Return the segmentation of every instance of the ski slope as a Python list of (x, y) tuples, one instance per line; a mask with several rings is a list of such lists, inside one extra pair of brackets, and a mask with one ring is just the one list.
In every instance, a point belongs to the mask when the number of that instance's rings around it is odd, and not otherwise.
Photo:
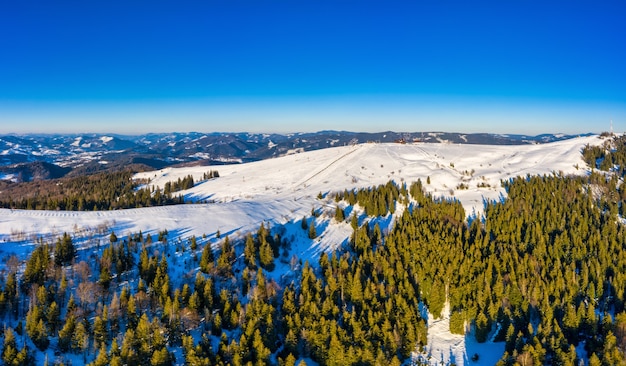
[[(38, 237), (54, 238), (66, 232), (80, 238), (83, 250), (96, 242), (105, 242), (112, 230), (119, 235), (140, 232), (153, 235), (166, 228), (172, 241), (196, 235), (215, 245), (219, 242), (218, 233), (236, 240), (266, 221), (271, 226), (284, 225), (286, 237), (293, 242), (291, 251), (297, 258), (315, 263), (321, 252), (337, 248), (350, 237), (351, 229), (348, 223), (337, 223), (332, 218), (336, 203), (326, 193), (387, 183), (390, 179), (402, 185), (421, 179), (426, 190), (435, 196), (458, 199), (463, 205), (468, 216), (481, 214), (485, 200), (496, 200), (507, 194), (500, 185), (501, 180), (519, 176), (562, 172), (566, 174), (589, 174), (581, 155), (581, 149), (587, 144), (595, 145), (603, 143), (596, 135), (546, 144), (505, 146), (438, 144), (365, 144), (338, 147), (296, 154), (253, 163), (202, 167), (170, 168), (137, 174), (135, 179), (149, 179), (149, 186), (164, 187), (165, 183), (191, 174), (197, 183), (193, 188), (180, 192), (187, 200), (201, 203), (172, 206), (97, 212), (33, 211), (0, 209), (0, 260), (5, 261), (13, 253), (24, 259), (34, 246)], [(480, 362), (471, 364), (490, 364), (489, 347), (497, 347), (501, 355), (501, 344), (476, 344), (470, 336), (456, 336), (449, 333), (445, 314), (442, 320), (429, 319), (429, 342), (425, 357), (434, 363), (455, 361), (457, 365), (470, 363), (468, 359), (474, 352), (482, 354)], [(312, 208), (326, 212), (315, 221), (319, 237), (310, 241), (299, 227), (299, 219), (310, 216)], [(290, 273), (289, 265), (281, 262), (271, 276), (276, 278)], [(210, 170), (218, 170), (220, 177), (202, 182), (202, 175)], [(316, 198), (321, 191), (323, 199)]]

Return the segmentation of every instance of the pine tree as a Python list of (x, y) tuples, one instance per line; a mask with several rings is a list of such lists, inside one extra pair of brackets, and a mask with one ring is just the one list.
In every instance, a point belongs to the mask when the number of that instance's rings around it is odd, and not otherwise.
[(261, 267), (271, 272), (274, 268), (274, 260), (273, 251), (270, 245), (266, 240), (262, 240), (261, 245), (259, 249), (259, 260)]
[(344, 210), (338, 206), (337, 205), (335, 212), (335, 220), (338, 222), (342, 222), (346, 219), (345, 218)]
[(68, 352), (72, 347), (72, 337), (75, 331), (76, 325), (76, 320), (73, 315), (69, 315), (66, 319), (65, 323), (63, 327), (58, 334), (58, 343), (59, 349), (63, 352)]
[(257, 254), (257, 249), (255, 245), (255, 242), (251, 234), (248, 234), (246, 237), (244, 249), (244, 261), (247, 267), (253, 270), (257, 268), (256, 262)]
[(286, 366), (295, 366), (296, 359), (292, 353), (289, 353), (285, 359), (283, 365)]
[(66, 233), (64, 233), (62, 238), (58, 238), (55, 247), (54, 258), (55, 256), (55, 264), (59, 266), (67, 265), (73, 260), (76, 255), (76, 249), (70, 236)]
[(233, 276), (232, 269), (232, 265), (235, 260), (235, 250), (227, 236), (222, 243), (222, 248), (221, 253), (217, 261), (217, 269), (219, 273), (223, 276), (227, 276), (229, 277)]
[(483, 312), (479, 312), (477, 317), (475, 321), (476, 330), (475, 334), (476, 340), (480, 343), (484, 343), (486, 340), (491, 328), (489, 321), (487, 317)]
[[(124, 364), (131, 365), (138, 365), (142, 364), (136, 348), (137, 346), (137, 341), (133, 329), (129, 329), (125, 332), (120, 352), (120, 356)], [(142, 363), (147, 365), (147, 362)]]
[(7, 308), (7, 310), (12, 311), (16, 311), (18, 306), (17, 285), (17, 279), (16, 274), (13, 270), (8, 276), (2, 294), (5, 295), (5, 299)]
[(327, 358), (325, 363), (332, 365), (341, 365), (348, 364), (345, 359), (345, 350), (342, 343), (339, 340), (334, 329), (331, 329), (331, 334), (327, 352), (328, 352)]
[(309, 239), (315, 239), (317, 236), (317, 234), (314, 221), (313, 220), (309, 227), (308, 234)]
[(250, 271), (246, 266), (242, 272), (241, 280), (242, 284), (242, 293), (245, 297), (247, 295), (250, 288), (250, 284), (251, 278)]
[(138, 318), (136, 305), (134, 296), (130, 295), (128, 299), (127, 307), (127, 311), (126, 315), (128, 320), (128, 323), (131, 328), (135, 328), (137, 326)]
[(98, 355), (97, 356), (94, 362), (89, 365), (93, 366), (105, 366), (109, 365), (110, 361), (110, 360), (107, 353), (106, 345), (103, 344), (99, 349)]
[(31, 284), (36, 283), (40, 285), (43, 285), (45, 279), (46, 271), (49, 265), (50, 259), (49, 249), (47, 245), (41, 245), (36, 248), (31, 254), (26, 264), (26, 267), (24, 271), (23, 278), (25, 284)]
[(160, 348), (162, 349), (156, 350), (155, 350), (150, 360), (150, 364), (153, 366), (167, 366), (172, 365), (172, 361), (169, 353), (165, 347)]
[(72, 345), (72, 349), (76, 352), (80, 352), (85, 353), (89, 346), (89, 335), (84, 322), (80, 321), (81, 322), (77, 322), (74, 333), (73, 332), (71, 341)]
[(189, 297), (188, 305), (189, 309), (196, 313), (200, 310), (200, 301), (197, 290)]
[(35, 345), (39, 350), (44, 351), (49, 346), (48, 332), (47, 328), (44, 323), (43, 318), (43, 313), (39, 305), (32, 305), (26, 317), (26, 331), (29, 336)]
[(150, 350), (152, 346), (151, 343), (151, 324), (145, 312), (140, 318), (135, 330), (134, 335), (134, 341), (137, 346), (135, 349), (138, 357), (142, 364), (147, 364), (149, 360), (152, 355)]
[(211, 268), (213, 267), (214, 259), (215, 261), (212, 249), (210, 243), (207, 243), (203, 249), (201, 258), (200, 263), (200, 270), (205, 273), (209, 273)]
[(14, 361), (17, 357), (18, 351), (14, 334), (12, 328), (7, 327), (4, 332), (4, 343), (2, 351), (2, 359), (6, 365), (10, 365), (14, 364)]
[(351, 226), (353, 230), (359, 229), (358, 228), (358, 218), (355, 212), (351, 217)]
[(588, 365), (591, 366), (602, 366), (602, 362), (601, 361), (596, 354), (597, 353), (591, 353), (593, 354), (589, 357), (589, 361)]
[(270, 349), (263, 343), (263, 339), (259, 329), (256, 329), (253, 336), (252, 345), (252, 350), (254, 357), (258, 364), (268, 364), (271, 353)]
[(2, 360), (5, 365), (35, 365), (35, 361), (33, 356), (29, 350), (28, 346), (24, 346), (21, 350), (18, 350), (16, 340), (13, 331), (10, 327), (6, 327), (4, 333), (4, 344), (2, 350)]
[(626, 364), (624, 358), (624, 353), (620, 352), (617, 346), (617, 340), (613, 333), (609, 330), (605, 338), (602, 351), (602, 365), (622, 365)]
[(93, 331), (94, 341), (97, 347), (101, 347), (105, 346), (108, 339), (108, 333), (105, 321), (99, 316), (96, 316), (94, 320)]
[(112, 275), (107, 267), (102, 266), (101, 269), (99, 277), (99, 282), (105, 290), (108, 290), (112, 279)]

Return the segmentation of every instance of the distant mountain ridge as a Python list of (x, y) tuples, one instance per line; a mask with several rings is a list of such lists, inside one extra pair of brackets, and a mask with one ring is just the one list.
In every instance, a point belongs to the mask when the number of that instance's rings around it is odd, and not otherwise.
[(403, 133), (396, 132), (362, 133), (342, 131), (322, 131), (311, 133), (275, 134), (243, 133), (154, 133), (132, 136), (112, 134), (10, 134), (0, 135), (0, 180), (25, 181), (55, 178), (66, 175), (81, 175), (106, 170), (116, 170), (131, 167), (137, 170), (154, 169), (178, 165), (211, 165), (257, 161), (299, 152), (367, 142), (385, 142), (408, 143), (412, 142), (505, 145), (546, 143), (567, 139), (582, 135), (544, 134), (535, 136), (476, 133), (471, 134), (440, 132), (425, 132)]

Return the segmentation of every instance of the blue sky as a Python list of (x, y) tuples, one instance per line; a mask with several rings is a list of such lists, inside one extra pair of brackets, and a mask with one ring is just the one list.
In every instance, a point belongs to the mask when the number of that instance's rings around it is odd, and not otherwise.
[(612, 118), (616, 130), (626, 130), (626, 3), (622, 1), (496, 1), (492, 2), (406, 1), (204, 1), (200, 2), (138, 1), (26, 1), (3, 2), (0, 6), (0, 116), (0, 133), (45, 132), (102, 132), (133, 133), (175, 131), (204, 131), (298, 132), (328, 129), (362, 131), (440, 131), (522, 133), (566, 132), (574, 133), (607, 131)]

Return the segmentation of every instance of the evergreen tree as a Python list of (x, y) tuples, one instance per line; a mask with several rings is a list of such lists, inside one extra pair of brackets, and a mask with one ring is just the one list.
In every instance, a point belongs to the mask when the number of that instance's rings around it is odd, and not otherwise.
[(257, 250), (254, 239), (250, 233), (246, 237), (244, 249), (244, 261), (247, 267), (253, 270), (255, 270), (257, 266), (256, 262), (257, 254)]
[(18, 350), (16, 340), (13, 331), (10, 327), (6, 327), (4, 331), (4, 342), (2, 350), (2, 360), (5, 365), (33, 365), (35, 364), (33, 356), (30, 353), (26, 345), (20, 350)]
[(219, 273), (223, 276), (232, 276), (232, 265), (235, 259), (235, 255), (236, 255), (234, 247), (232, 246), (228, 237), (226, 237), (222, 243), (222, 248), (221, 253), (217, 260), (217, 269)]
[(488, 318), (483, 312), (479, 312), (477, 317), (475, 321), (475, 325), (476, 329), (475, 334), (476, 340), (480, 343), (484, 343), (486, 340), (491, 328)]
[(55, 259), (55, 264), (59, 266), (67, 265), (73, 260), (76, 255), (76, 249), (70, 236), (65, 232), (62, 237), (63, 238), (58, 238), (55, 247), (54, 255)]
[(96, 358), (93, 363), (89, 364), (91, 366), (106, 366), (110, 364), (110, 360), (108, 356), (106, 346), (102, 345), (99, 350)]
[(94, 342), (98, 348), (105, 347), (108, 339), (108, 332), (106, 324), (104, 320), (100, 316), (96, 316), (94, 320), (93, 327), (93, 334)]
[(60, 314), (60, 308), (54, 300), (46, 310), (46, 321), (51, 333), (55, 335), (61, 323)]
[(71, 342), (72, 346), (71, 347), (74, 352), (82, 352), (84, 355), (89, 346), (89, 335), (86, 327), (84, 321), (79, 321), (76, 325), (74, 332), (72, 335)]
[(26, 264), (26, 267), (24, 271), (23, 278), (25, 284), (31, 284), (35, 283), (41, 285), (43, 285), (45, 278), (47, 269), (49, 265), (50, 257), (48, 247), (47, 245), (42, 245), (35, 248), (31, 254)]
[(200, 267), (201, 271), (205, 273), (209, 273), (211, 268), (213, 267), (214, 261), (215, 260), (213, 252), (210, 243), (207, 243), (203, 249), (201, 258), (200, 263)]
[(76, 325), (76, 318), (71, 315), (66, 318), (65, 324), (58, 334), (58, 345), (59, 349), (63, 352), (68, 352), (72, 347), (72, 338), (75, 331)]
[(346, 219), (345, 218), (344, 210), (337, 206), (335, 210), (335, 220), (338, 222), (342, 222)]
[(269, 271), (273, 270), (274, 266), (274, 260), (273, 251), (270, 245), (266, 240), (262, 240), (259, 250), (259, 260), (261, 267)]
[(314, 221), (312, 221), (312, 222), (309, 226), (308, 235), (309, 239), (315, 239), (317, 236), (317, 234)]
[(26, 317), (26, 331), (29, 336), (37, 348), (42, 351), (46, 349), (49, 345), (48, 332), (47, 328), (44, 323), (43, 318), (43, 311), (41, 310), (39, 305), (31, 305)]

